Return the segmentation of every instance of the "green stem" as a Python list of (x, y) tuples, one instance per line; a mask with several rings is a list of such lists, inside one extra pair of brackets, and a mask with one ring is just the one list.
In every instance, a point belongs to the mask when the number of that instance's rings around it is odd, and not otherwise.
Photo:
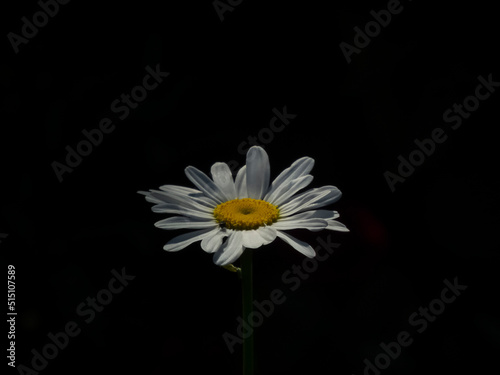
[[(251, 249), (246, 249), (241, 256), (241, 267), (242, 289), (242, 304), (243, 320), (246, 321), (252, 311), (253, 296), (252, 265), (252, 255), (253, 253)], [(244, 339), (243, 346), (243, 375), (254, 375), (254, 347), (253, 332), (248, 337)]]

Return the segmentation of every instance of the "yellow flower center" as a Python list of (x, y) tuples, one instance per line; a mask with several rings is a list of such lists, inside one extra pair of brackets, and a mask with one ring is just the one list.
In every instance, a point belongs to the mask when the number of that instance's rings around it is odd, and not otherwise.
[(262, 200), (247, 198), (240, 199), (236, 199), (222, 203), (216, 206), (213, 213), (215, 218), (218, 223), (223, 224), (226, 228), (238, 230), (249, 230), (256, 229), (261, 226), (270, 225), (278, 220), (279, 216), (279, 211), (278, 207)]

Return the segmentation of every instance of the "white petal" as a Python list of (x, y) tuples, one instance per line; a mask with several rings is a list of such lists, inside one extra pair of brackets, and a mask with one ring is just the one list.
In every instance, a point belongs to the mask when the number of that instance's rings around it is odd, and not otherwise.
[(282, 215), (280, 211), (280, 217), (279, 221), (283, 221), (292, 220), (312, 218), (331, 219), (335, 219), (339, 217), (339, 213), (337, 211), (325, 210), (312, 210), (310, 211), (302, 212), (297, 214), (291, 215)]
[(214, 200), (218, 203), (221, 203), (227, 200), (227, 199), (219, 188), (206, 174), (194, 167), (190, 166), (185, 168), (185, 173), (189, 180), (208, 197)]
[(243, 241), (243, 246), (246, 248), (251, 248), (253, 249), (258, 248), (265, 244), (269, 242), (260, 235), (259, 231), (260, 227), (256, 230), (246, 230), (242, 231)]
[(153, 203), (161, 203), (161, 200), (157, 199), (152, 197), (150, 192), (144, 191), (137, 191), (137, 193), (145, 196), (146, 201)]
[(318, 231), (324, 229), (328, 226), (328, 222), (326, 220), (318, 218), (312, 218), (308, 219), (300, 220), (296, 220), (278, 221), (272, 225), (275, 229), (280, 230), (305, 229), (312, 231)]
[(314, 165), (314, 159), (308, 157), (304, 157), (297, 160), (289, 167), (281, 172), (275, 179), (272, 183), (267, 194), (264, 199), (269, 202), (270, 202), (276, 199), (276, 192), (282, 184), (288, 185), (291, 181), (308, 174), (312, 169)]
[(298, 212), (306, 210), (310, 210), (313, 208), (312, 206), (315, 202), (323, 200), (331, 193), (328, 191), (317, 192), (318, 189), (312, 189), (308, 195), (306, 191), (306, 193), (298, 195), (288, 202), (280, 207), (280, 214), (284, 216), (289, 216)]
[(253, 146), (248, 150), (246, 158), (246, 169), (247, 191), (249, 198), (262, 199), (265, 195), (269, 186), (270, 172), (270, 168), (268, 156), (264, 149), (258, 146)]
[(233, 231), (225, 242), (214, 255), (213, 260), (215, 264), (220, 266), (229, 264), (233, 262), (239, 258), (243, 252), (244, 248), (242, 244), (242, 235), (241, 231)]
[(188, 246), (194, 242), (201, 240), (205, 238), (210, 235), (210, 234), (213, 229), (207, 228), (209, 229), (204, 229), (191, 232), (180, 235), (173, 238), (163, 247), (164, 250), (172, 252), (178, 251), (183, 249)]
[(271, 226), (263, 226), (261, 227), (260, 227), (256, 230), (258, 235), (262, 238), (263, 241), (263, 245), (266, 245), (272, 242), (276, 239), (277, 234), (277, 230)]
[(325, 186), (324, 187), (312, 189), (298, 195), (281, 207), (280, 208), (280, 213), (285, 216), (287, 216), (306, 210), (310, 210), (330, 204), (341, 198), (341, 192), (336, 186)]
[(208, 201), (203, 201), (204, 197), (198, 197), (182, 195), (174, 193), (163, 191), (151, 190), (146, 197), (146, 201), (147, 200), (153, 203), (161, 204), (166, 203), (177, 204), (183, 207), (199, 211), (206, 212), (213, 212), (213, 210), (217, 204), (215, 201), (209, 201), (213, 203), (209, 204)]
[(313, 179), (313, 175), (307, 175), (299, 177), (293, 180), (288, 183), (283, 183), (275, 192), (272, 198), (274, 200), (269, 200), (268, 202), (273, 204), (279, 206), (286, 202), (295, 194), (300, 190), (304, 188), (311, 183)]
[(202, 192), (196, 189), (191, 188), (177, 185), (162, 185), (161, 187), (160, 185), (160, 190), (167, 191), (165, 192), (180, 195), (197, 195), (202, 196), (203, 194)]
[(217, 227), (217, 223), (214, 219), (210, 220), (196, 219), (178, 216), (173, 216), (175, 217), (170, 217), (157, 222), (154, 225), (159, 228), (170, 230), (177, 229), (192, 229), (213, 228)]
[(286, 233), (285, 232), (277, 231), (277, 236), (281, 238), (282, 239), (296, 250), (308, 257), (311, 258), (315, 256), (316, 254), (314, 250), (310, 245), (305, 242), (301, 241)]
[(156, 205), (152, 207), (152, 211), (156, 213), (162, 213), (175, 214), (182, 215), (195, 218), (210, 219), (214, 218), (213, 214), (208, 212), (197, 210), (187, 208), (177, 204), (167, 203), (162, 203)]
[(202, 249), (208, 253), (213, 253), (218, 250), (221, 246), (222, 244), (223, 238), (229, 235), (229, 231), (227, 229), (225, 230), (220, 230), (220, 228), (216, 228), (216, 229), (213, 235), (206, 237), (202, 240), (201, 245)]
[(275, 240), (277, 233), (276, 229), (270, 226), (263, 226), (253, 230), (245, 230), (241, 231), (243, 239), (243, 246), (246, 248), (250, 248), (254, 249), (270, 243)]
[(349, 232), (349, 230), (344, 224), (334, 220), (327, 220), (328, 226), (324, 229), (327, 229), (336, 231)]
[(203, 192), (196, 189), (181, 186), (173, 185), (163, 185), (158, 188), (163, 191), (168, 195), (185, 198), (188, 198), (198, 203), (213, 208), (217, 204), (216, 201), (206, 196)]
[(235, 180), (235, 184), (237, 193), (237, 198), (241, 199), (242, 198), (247, 198), (248, 196), (247, 190), (246, 175), (246, 166), (242, 166), (238, 172)]
[(217, 162), (213, 165), (211, 169), (211, 173), (213, 181), (220, 189), (225, 196), (227, 200), (232, 200), (236, 198), (236, 190), (231, 171), (226, 163)]

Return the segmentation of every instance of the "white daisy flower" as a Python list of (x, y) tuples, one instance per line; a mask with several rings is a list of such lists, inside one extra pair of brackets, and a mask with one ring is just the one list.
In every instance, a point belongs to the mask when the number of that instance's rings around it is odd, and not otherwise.
[(211, 168), (211, 178), (196, 168), (189, 165), (184, 172), (197, 189), (173, 185), (162, 185), (159, 190), (141, 191), (137, 192), (144, 195), (147, 201), (155, 204), (152, 208), (153, 212), (178, 215), (155, 222), (156, 227), (169, 230), (180, 229), (193, 229), (194, 231), (179, 235), (170, 240), (163, 248), (167, 251), (178, 251), (200, 240), (202, 249), (208, 253), (214, 253), (213, 260), (216, 265), (225, 266), (237, 260), (246, 248), (255, 249), (272, 242), (278, 237), (309, 258), (316, 256), (314, 249), (310, 245), (291, 236), (285, 231), (300, 228), (315, 231), (325, 229), (345, 232), (349, 231), (345, 225), (335, 220), (340, 215), (335, 211), (319, 209), (336, 201), (342, 196), (340, 190), (334, 186), (324, 186), (296, 194), (311, 183), (313, 176), (309, 174), (314, 164), (314, 159), (307, 157), (300, 158), (278, 176), (270, 184), (270, 168), (268, 156), (264, 149), (255, 145), (248, 150), (246, 157), (246, 165), (239, 170), (234, 180), (227, 164), (220, 162), (214, 164)]

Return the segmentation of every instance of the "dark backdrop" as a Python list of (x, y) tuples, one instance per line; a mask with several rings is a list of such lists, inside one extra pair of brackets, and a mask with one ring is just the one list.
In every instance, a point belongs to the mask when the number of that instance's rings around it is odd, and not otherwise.
[[(496, 369), (500, 337), (500, 320), (496, 303), (498, 291), (498, 186), (497, 149), (498, 97), (494, 85), (479, 92), (485, 97), (456, 130), (442, 118), (445, 111), (475, 94), (479, 75), (498, 83), (498, 21), (492, 5), (403, 1), (385, 28), (370, 24), (373, 37), (347, 59), (339, 45), (344, 42), (356, 47), (354, 26), (363, 30), (375, 13), (388, 8), (388, 2), (321, 3), (245, 1), (234, 3), (220, 18), (212, 2), (68, 2), (15, 52), (7, 34), (22, 34), (23, 17), (30, 21), (41, 6), (34, 1), (17, 2), (2, 10), (0, 136), (2, 183), (0, 227), (1, 257), (16, 270), (16, 365), (30, 366), (36, 351), (53, 355), (40, 374), (136, 373), (147, 374), (192, 373), (199, 370), (230, 374), (240, 374), (241, 346), (236, 344), (232, 355), (222, 337), (225, 332), (236, 335), (241, 297), (237, 276), (213, 265), (211, 257), (194, 244), (178, 253), (166, 253), (161, 247), (178, 232), (159, 230), (152, 224), (161, 218), (137, 192), (173, 183), (192, 187), (183, 172), (188, 164), (207, 172), (215, 161), (245, 163), (239, 145), (259, 133), (270, 158), (272, 177), (303, 155), (316, 159), (312, 186), (337, 185), (344, 197), (331, 207), (339, 212), (350, 233), (293, 231), (294, 235), (318, 247), (318, 238), (339, 244), (331, 256), (316, 265), (307, 263), (309, 271), (295, 291), (281, 277), (295, 265), (302, 265), (304, 257), (279, 240), (254, 252), (255, 298), (262, 303), (275, 288), (284, 292), (286, 300), (254, 330), (258, 374), (376, 374), (377, 369), (365, 370), (368, 362), (378, 364), (383, 374), (481, 373)], [(110, 108), (111, 103), (143, 82), (147, 66), (158, 66), (169, 75), (121, 122)], [(108, 116), (115, 128), (59, 181), (52, 163), (64, 163), (68, 150), (86, 139), (81, 131), (94, 129)], [(448, 138), (421, 159), (414, 153), (418, 165), (390, 189), (385, 172), (398, 173), (399, 155), (406, 160), (436, 128), (442, 128)], [(105, 296), (113, 271), (136, 277), (99, 312), (85, 314), (87, 297)], [(296, 116), (281, 132), (268, 132), (273, 112), (285, 109)], [(467, 286), (452, 303), (439, 302), (447, 281)], [(411, 325), (411, 315), (430, 305), (439, 313)], [(413, 341), (399, 352), (391, 343), (406, 331)], [(60, 332), (73, 322), (81, 330), (66, 343)], [(51, 353), (49, 333), (59, 336), (66, 348)], [(383, 344), (390, 345), (396, 354), (384, 363)]]

